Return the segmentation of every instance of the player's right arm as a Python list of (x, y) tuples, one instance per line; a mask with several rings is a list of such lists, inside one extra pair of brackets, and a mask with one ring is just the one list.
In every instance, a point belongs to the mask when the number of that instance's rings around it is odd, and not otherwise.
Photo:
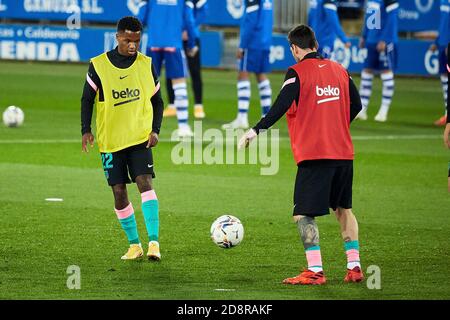
[(288, 110), (291, 106), (294, 101), (298, 104), (300, 92), (300, 82), (297, 73), (293, 69), (289, 69), (286, 74), (284, 83), (281, 90), (272, 106), (266, 116), (259, 121), (257, 125), (253, 128), (258, 134), (260, 130), (266, 130), (273, 126)]
[(438, 31), (438, 36), (435, 41), (431, 46), (430, 48), (433, 52), (434, 51), (440, 46), (445, 46), (446, 44), (446, 39), (448, 39), (448, 35), (449, 31), (448, 29), (450, 16), (449, 11), (450, 13), (450, 5), (448, 1), (446, 0), (441, 0), (440, 9), (440, 23)]
[(336, 1), (334, 0), (326, 0), (323, 5), (325, 10), (324, 11), (329, 24), (333, 27), (333, 30), (335, 30), (336, 34), (341, 41), (347, 45), (345, 46), (349, 46), (349, 41), (343, 30), (338, 17)]
[(365, 13), (363, 23), (363, 27), (359, 41), (359, 46), (360, 48), (364, 48), (365, 47), (365, 43), (367, 38), (368, 29), (367, 25), (368, 23), (368, 19), (367, 8)]
[(82, 145), (82, 151), (89, 152), (87, 145), (90, 144), (93, 148), (94, 137), (91, 131), (91, 122), (95, 100), (96, 94), (98, 89), (101, 85), (100, 80), (98, 76), (92, 63), (90, 63), (83, 90), (81, 101), (81, 123)]
[(397, 0), (384, 0), (386, 13), (386, 20), (382, 28), (382, 32), (379, 43), (377, 48), (379, 52), (384, 51), (387, 44), (394, 42), (397, 36), (398, 28), (398, 18), (399, 4)]
[(260, 9), (260, 0), (245, 0), (245, 12), (241, 22), (240, 31), (240, 41), (238, 55), (238, 59), (240, 54), (242, 55), (243, 50), (247, 49), (251, 38), (254, 32), (258, 25), (258, 20)]
[[(447, 121), (446, 126), (444, 132), (444, 142), (446, 147), (450, 149), (450, 101), (450, 95), (449, 97), (450, 91), (450, 86), (448, 86), (447, 91), (448, 89), (447, 102)], [(450, 57), (447, 53), (447, 60), (448, 58), (447, 65), (447, 72), (449, 78), (450, 76)], [(447, 52), (449, 52), (450, 50), (450, 43), (449, 43), (447, 48)]]
[(297, 73), (293, 69), (289, 69), (286, 74), (284, 83), (281, 90), (272, 106), (266, 116), (263, 118), (239, 140), (238, 148), (240, 149), (249, 145), (250, 141), (254, 139), (259, 134), (261, 130), (266, 130), (273, 126), (289, 109), (294, 102), (298, 105), (300, 94), (300, 82)]
[(186, 0), (185, 3), (183, 16), (184, 28), (186, 30), (188, 38), (187, 37), (188, 56), (192, 57), (195, 56), (198, 51), (198, 47), (196, 46), (195, 37), (196, 39), (195, 29), (194, 6), (193, 2), (190, 0)]
[(149, 16), (149, 11), (150, 5), (147, 0), (142, 0), (141, 7), (140, 5), (139, 11), (137, 17), (141, 22), (145, 27), (147, 24), (147, 20)]
[(198, 26), (204, 23), (206, 19), (207, 16), (208, 6), (207, 0), (199, 0), (195, 2), (195, 20), (196, 26)]

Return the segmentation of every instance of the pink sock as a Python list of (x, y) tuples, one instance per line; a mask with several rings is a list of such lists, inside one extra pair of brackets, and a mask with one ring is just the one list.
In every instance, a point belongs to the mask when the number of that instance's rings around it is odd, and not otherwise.
[(315, 246), (306, 250), (306, 256), (308, 264), (308, 268), (310, 271), (317, 272), (323, 271), (322, 264), (320, 248), (319, 246)]
[(347, 259), (347, 269), (351, 269), (350, 270), (356, 267), (361, 267), (359, 254), (359, 250), (355, 249), (350, 249), (346, 251)]

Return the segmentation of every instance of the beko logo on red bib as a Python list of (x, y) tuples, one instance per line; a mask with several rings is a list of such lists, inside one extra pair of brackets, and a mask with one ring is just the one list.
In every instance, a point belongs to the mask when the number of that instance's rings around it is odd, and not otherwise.
[(329, 86), (322, 88), (318, 86), (316, 86), (316, 93), (317, 97), (324, 97), (324, 99), (318, 100), (317, 103), (320, 104), (326, 102), (338, 100), (340, 99), (339, 94), (340, 96), (340, 92), (339, 88), (335, 87), (331, 87), (331, 85), (327, 85)]
[(339, 88), (336, 87), (334, 88), (329, 85), (330, 86), (324, 87), (326, 88), (321, 88), (318, 86), (316, 86), (316, 93), (318, 97), (327, 96), (339, 96), (340, 92)]

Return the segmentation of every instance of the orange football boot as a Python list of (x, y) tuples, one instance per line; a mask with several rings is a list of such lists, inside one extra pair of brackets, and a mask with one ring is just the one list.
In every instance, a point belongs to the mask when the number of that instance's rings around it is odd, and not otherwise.
[(364, 276), (362, 270), (361, 271), (360, 267), (355, 267), (352, 269), (347, 269), (347, 273), (344, 279), (345, 282), (361, 282), (364, 278)]
[(437, 126), (445, 126), (446, 124), (447, 116), (443, 115), (445, 116), (443, 116), (434, 122), (434, 125)]
[(284, 284), (301, 285), (321, 285), (326, 283), (326, 279), (323, 272), (314, 272), (307, 269), (297, 276), (292, 278), (288, 278), (284, 280), (283, 281)]

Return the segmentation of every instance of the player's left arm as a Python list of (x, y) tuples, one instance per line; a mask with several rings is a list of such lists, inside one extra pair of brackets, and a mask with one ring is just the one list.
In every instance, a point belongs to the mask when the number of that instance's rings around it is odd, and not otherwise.
[(151, 98), (151, 100), (153, 111), (153, 116), (152, 131), (149, 135), (149, 139), (147, 144), (147, 148), (155, 147), (158, 142), (160, 130), (163, 117), (163, 113), (164, 105), (161, 94), (160, 87), (160, 82), (154, 66), (152, 64), (152, 73), (155, 85), (155, 90)]
[(204, 23), (206, 19), (208, 8), (208, 4), (207, 0), (198, 0), (195, 4), (195, 22), (197, 26), (198, 26)]
[[(446, 126), (444, 132), (444, 142), (446, 147), (450, 149), (450, 103), (449, 105), (450, 100), (449, 96), (450, 92), (450, 86), (448, 86), (447, 91), (448, 89), (447, 102), (447, 117)], [(449, 56), (450, 50), (450, 44), (449, 42), (447, 49), (447, 74), (450, 79), (450, 54)]]
[(142, 0), (143, 4), (141, 4), (137, 17), (141, 22), (144, 26), (146, 26), (148, 21), (147, 20), (149, 16), (149, 14), (150, 4), (148, 0)]
[(243, 50), (247, 49), (251, 38), (253, 35), (254, 31), (258, 26), (259, 19), (260, 13), (260, 0), (245, 0), (245, 12), (241, 22), (240, 31), (240, 39), (239, 50)]
[(187, 0), (185, 1), (184, 12), (183, 20), (184, 24), (184, 27), (187, 32), (188, 37), (187, 42), (187, 46), (190, 52), (190, 54), (188, 55), (194, 56), (197, 50), (195, 50), (196, 46), (195, 39), (196, 35), (195, 34), (195, 28), (194, 9), (194, 5), (192, 1), (191, 0)]
[(326, 14), (326, 18), (328, 23), (331, 24), (337, 35), (340, 40), (346, 44), (350, 43), (349, 42), (348, 38), (343, 30), (339, 20), (338, 13), (337, 5), (335, 0), (325, 0), (323, 4), (325, 10), (324, 11)]
[(351, 76), (349, 74), (349, 86), (350, 106), (350, 122), (352, 122), (356, 117), (362, 109), (362, 105), (360, 96), (359, 91), (356, 86)]
[[(447, 98), (447, 124), (450, 123), (450, 86), (447, 86), (447, 93), (448, 91)], [(450, 41), (448, 44), (446, 53), (447, 57), (447, 73), (449, 80), (450, 78)]]
[(382, 28), (382, 33), (380, 38), (383, 43), (388, 44), (393, 42), (398, 32), (398, 18), (399, 4), (397, 0), (384, 0), (386, 15), (386, 20)]
[(438, 31), (438, 36), (435, 40), (434, 44), (436, 49), (442, 41), (446, 41), (442, 39), (448, 39), (448, 35), (449, 31), (448, 29), (449, 23), (450, 13), (450, 5), (448, 1), (441, 1), (440, 10), (440, 23)]

